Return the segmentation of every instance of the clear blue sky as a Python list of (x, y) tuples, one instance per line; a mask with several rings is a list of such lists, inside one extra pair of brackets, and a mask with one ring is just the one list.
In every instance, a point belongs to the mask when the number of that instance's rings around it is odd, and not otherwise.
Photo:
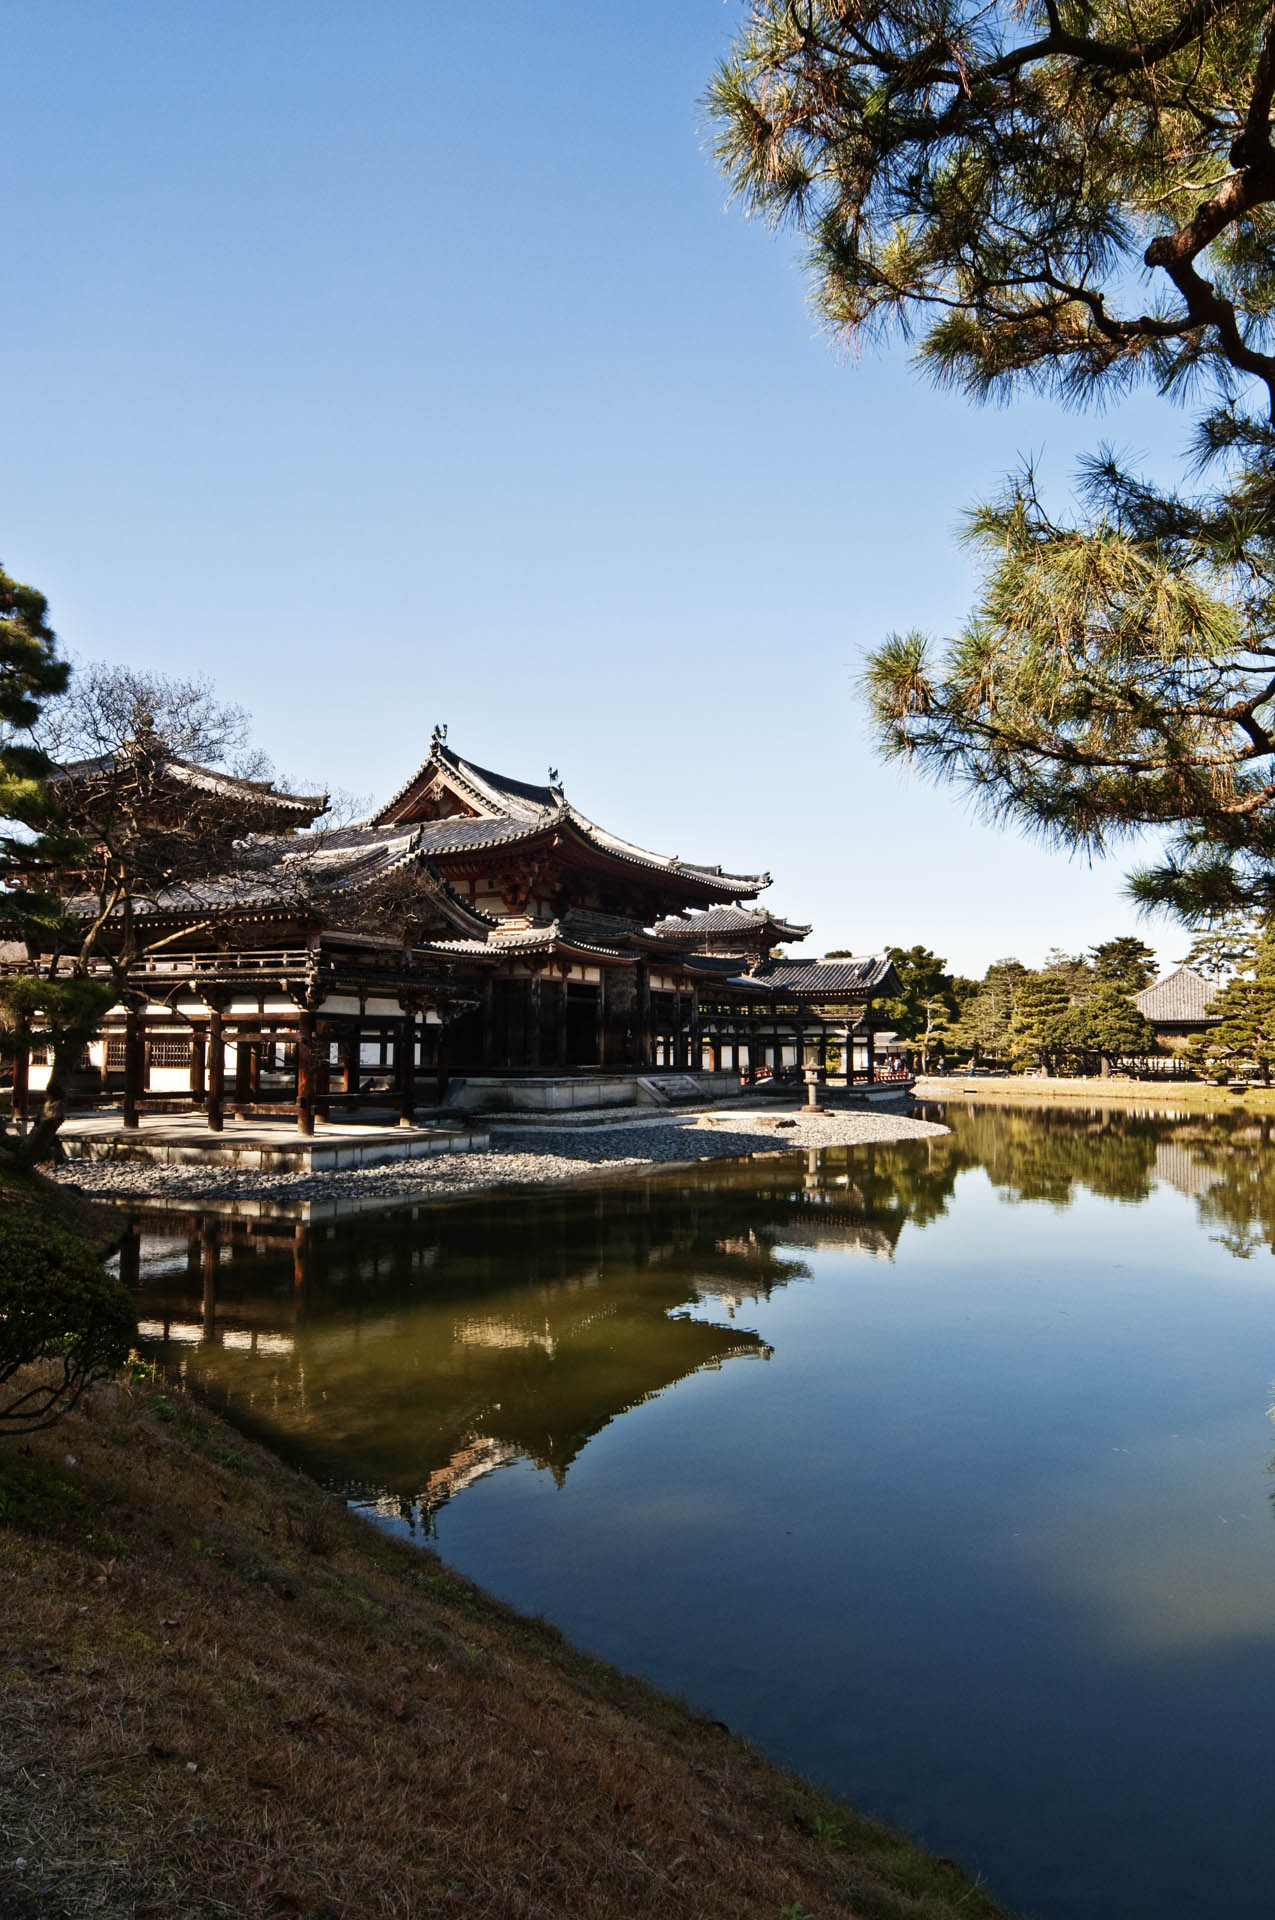
[[(891, 628), (956, 629), (970, 599), (970, 564), (953, 539), (962, 509), (1028, 450), (1058, 485), (1100, 432), (1161, 458), (1185, 424), (1147, 400), (1097, 424), (1037, 403), (982, 413), (927, 387), (899, 355), (839, 360), (815, 329), (791, 250), (726, 206), (696, 103), (742, 14), (733, 0), (651, 0), (633, 8), (565, 0), (444, 7), (419, 0), (44, 1), (3, 7), (7, 292), (0, 321), (8, 431), (0, 475), (0, 560), (46, 592), (67, 650), (177, 672), (205, 671), (254, 714), (258, 739), (289, 778), (385, 796), (424, 755), (436, 720), (471, 758), (535, 780), (557, 765), (572, 799), (607, 825), (665, 851), (774, 875), (773, 906), (816, 924), (812, 948), (929, 943), (967, 972), (1011, 952), (1029, 962), (1136, 927), (1120, 896), (1123, 860), (1092, 868), (971, 820), (960, 800), (875, 761), (852, 685), (864, 651)], [(1173, 960), (1187, 936), (1155, 924), (1138, 929)]]

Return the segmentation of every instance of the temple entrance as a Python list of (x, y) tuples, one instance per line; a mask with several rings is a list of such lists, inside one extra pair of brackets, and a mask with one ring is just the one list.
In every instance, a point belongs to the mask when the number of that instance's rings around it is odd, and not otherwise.
[(566, 1065), (575, 1067), (600, 1065), (599, 1003), (601, 990), (596, 986), (568, 982), (566, 990)]
[(492, 984), (492, 1058), (495, 1065), (512, 1069), (521, 1069), (533, 1064), (534, 1037), (531, 1028), (531, 1008), (527, 981), (520, 979), (496, 979)]

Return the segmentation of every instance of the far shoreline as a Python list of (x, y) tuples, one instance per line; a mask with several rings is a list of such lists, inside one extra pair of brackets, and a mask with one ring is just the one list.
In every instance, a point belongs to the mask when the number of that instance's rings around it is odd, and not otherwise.
[(914, 1098), (918, 1102), (1012, 1101), (1019, 1104), (1040, 1106), (1061, 1103), (1118, 1108), (1164, 1108), (1214, 1114), (1229, 1113), (1275, 1114), (1275, 1085), (1266, 1088), (1257, 1083), (1234, 1089), (1196, 1081), (1180, 1081), (1164, 1084), (1121, 1077), (1071, 1078), (953, 1072), (947, 1075), (918, 1075)]

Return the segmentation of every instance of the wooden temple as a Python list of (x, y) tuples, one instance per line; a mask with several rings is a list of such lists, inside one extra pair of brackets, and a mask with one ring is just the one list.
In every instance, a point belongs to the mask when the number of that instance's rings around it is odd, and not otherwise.
[[(771, 880), (652, 852), (600, 827), (568, 800), (556, 777), (541, 786), (501, 775), (461, 758), (436, 729), (425, 761), (387, 804), (360, 826), (325, 830), (326, 796), (301, 796), (172, 760), (152, 772), (144, 803), (129, 755), (61, 768), (59, 792), (84, 839), (117, 782), (133, 781), (133, 817), (147, 814), (158, 847), (182, 821), (217, 858), (202, 872), (192, 846), (155, 865), (153, 880), (107, 923), (125, 985), (87, 1064), (96, 1084), (122, 1093), (126, 1126), (148, 1105), (202, 1105), (215, 1131), (227, 1114), (294, 1114), (304, 1133), (335, 1112), (390, 1105), (409, 1124), (422, 1100), (438, 1105), (454, 1081), (490, 1090), (496, 1082), (712, 1074), (739, 1080), (792, 1072), (811, 1056), (872, 1080), (872, 999), (898, 989), (888, 958), (829, 962), (788, 960), (775, 950), (811, 931), (750, 904)], [(67, 913), (82, 921), (102, 912), (102, 886), (80, 872), (65, 878)], [(29, 1080), (24, 1062), (15, 1071), (15, 1107), (21, 1110)]]

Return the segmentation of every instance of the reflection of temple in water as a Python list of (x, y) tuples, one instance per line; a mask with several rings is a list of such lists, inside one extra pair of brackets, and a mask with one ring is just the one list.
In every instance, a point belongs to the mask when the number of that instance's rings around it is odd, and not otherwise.
[(1275, 1247), (1275, 1165), (1268, 1121), (1220, 1115), (1187, 1123), (1070, 1109), (1041, 1115), (986, 1107), (948, 1112), (952, 1132), (920, 1142), (724, 1160), (602, 1187), (505, 1194), (318, 1222), (148, 1211), (125, 1241), (120, 1266), (138, 1293), (141, 1345), (326, 1484), (423, 1526), (451, 1496), (513, 1461), (528, 1461), (561, 1481), (584, 1446), (620, 1415), (729, 1362), (769, 1357), (770, 1348), (747, 1319), (774, 1294), (809, 1277), (806, 1250), (892, 1260), (905, 1224), (921, 1230), (945, 1215), (957, 1179), (968, 1169), (1012, 1201), (1063, 1205), (1081, 1188), (1108, 1199), (1143, 1200), (1159, 1180), (1192, 1198), (1204, 1223), (1238, 1254)]
[(729, 1162), (602, 1191), (567, 1191), (421, 1207), (321, 1224), (152, 1211), (139, 1218), (123, 1247), (121, 1269), (137, 1288), (141, 1344), (320, 1478), (355, 1497), (383, 1497), (424, 1520), (456, 1491), (516, 1458), (528, 1459), (560, 1480), (584, 1445), (616, 1417), (701, 1372), (771, 1352), (759, 1335), (735, 1323), (746, 1308), (808, 1273), (793, 1248), (826, 1244), (876, 1254), (891, 1251), (904, 1216), (867, 1218), (863, 1191), (837, 1172), (821, 1187), (817, 1164), (795, 1156), (748, 1164)]
[(1207, 1161), (1189, 1140), (1171, 1137), (1158, 1140), (1155, 1148), (1154, 1171), (1156, 1179), (1170, 1185), (1189, 1199), (1199, 1199), (1224, 1179), (1222, 1171)]

